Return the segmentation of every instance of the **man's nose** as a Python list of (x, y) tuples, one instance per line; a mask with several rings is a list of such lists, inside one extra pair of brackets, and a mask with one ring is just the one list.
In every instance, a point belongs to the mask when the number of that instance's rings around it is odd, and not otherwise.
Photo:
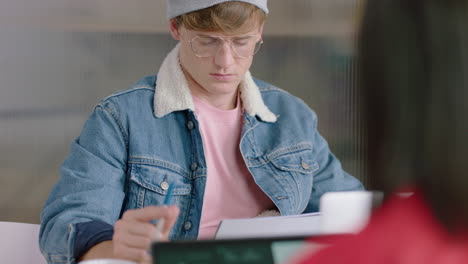
[(235, 54), (229, 42), (223, 42), (223, 43), (219, 48), (217, 52), (214, 57), (214, 63), (219, 66), (225, 68), (235, 63)]

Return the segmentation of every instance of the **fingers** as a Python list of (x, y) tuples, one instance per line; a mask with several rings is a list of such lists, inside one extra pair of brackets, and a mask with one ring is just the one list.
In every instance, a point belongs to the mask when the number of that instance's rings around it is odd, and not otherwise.
[(167, 237), (172, 227), (175, 223), (177, 219), (180, 212), (179, 208), (176, 206), (171, 206), (167, 208), (167, 216), (165, 217), (165, 221), (163, 230), (162, 231), (163, 235)]
[(120, 235), (122, 233), (118, 233), (113, 239), (121, 245), (131, 248), (139, 248), (144, 249), (149, 247), (152, 241), (151, 239), (145, 236), (137, 236), (129, 234), (128, 234), (124, 236)]
[(112, 241), (113, 243), (113, 248), (115, 257), (122, 259), (130, 260), (135, 262), (139, 262), (144, 258), (151, 243), (150, 232), (145, 232), (148, 230), (154, 230), (154, 226), (148, 223), (126, 220), (122, 219), (115, 223), (114, 229), (114, 233)]
[(116, 233), (116, 231), (121, 231), (121, 230), (125, 233), (138, 236), (143, 236), (143, 237), (154, 232), (155, 228), (155, 226), (150, 223), (139, 221), (132, 219), (122, 219), (118, 221), (117, 221), (114, 226), (114, 233)]
[(163, 218), (168, 218), (173, 210), (174, 209), (170, 209), (174, 206), (169, 207), (165, 206), (149, 206), (144, 208), (131, 210), (126, 211), (122, 217), (122, 219), (136, 220), (141, 221), (148, 222), (152, 220)]
[(145, 259), (148, 254), (146, 250), (145, 249), (137, 248), (130, 248), (118, 243), (114, 243), (113, 248), (114, 246), (114, 256), (119, 259), (123, 259), (132, 261), (137, 262), (139, 262)]
[[(126, 211), (120, 220), (115, 223), (114, 228), (113, 243), (114, 255), (118, 258), (130, 260), (136, 262), (147, 262), (151, 260), (151, 258), (148, 253), (153, 237), (155, 233), (161, 231), (160, 240), (167, 240), (168, 235), (179, 214), (179, 210), (177, 206), (173, 206), (169, 207), (165, 206), (159, 207), (151, 206), (145, 208)], [(163, 230), (157, 230), (155, 226), (149, 222), (150, 220), (164, 219)]]

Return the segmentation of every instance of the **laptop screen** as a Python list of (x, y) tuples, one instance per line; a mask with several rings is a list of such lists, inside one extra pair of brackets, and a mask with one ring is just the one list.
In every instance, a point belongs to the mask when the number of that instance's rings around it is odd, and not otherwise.
[(156, 242), (152, 244), (153, 263), (162, 264), (229, 264), (233, 263), (242, 264), (282, 264), (287, 263), (293, 258), (301, 255), (301, 251), (307, 250), (308, 253), (324, 246), (322, 244), (306, 241), (304, 237), (292, 237), (288, 238), (272, 238), (250, 239), (216, 240), (183, 241), (167, 242)]

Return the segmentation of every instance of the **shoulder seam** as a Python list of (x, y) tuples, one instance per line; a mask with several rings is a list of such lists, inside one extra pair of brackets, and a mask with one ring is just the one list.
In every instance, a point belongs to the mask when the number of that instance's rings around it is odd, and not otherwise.
[(117, 97), (123, 95), (140, 90), (147, 90), (154, 91), (155, 89), (154, 87), (146, 86), (137, 86), (139, 87), (134, 87), (124, 90), (117, 92), (103, 99), (102, 102), (106, 101), (114, 97)]
[(265, 87), (259, 88), (259, 89), (261, 93), (266, 92), (279, 92), (289, 96), (291, 96), (296, 98), (298, 98), (287, 91), (275, 86), (271, 85), (267, 86), (269, 87)]
[(267, 87), (264, 87), (260, 88), (260, 90), (261, 92), (266, 91), (285, 91), (275, 86), (271, 85)]
[[(128, 143), (129, 141), (128, 136), (123, 127), (123, 126), (119, 120), (118, 115), (117, 117), (115, 111), (102, 103), (100, 103), (94, 108), (96, 109), (100, 108), (103, 111), (107, 112), (114, 120), (119, 128), (120, 132), (121, 133), (125, 143), (128, 152)], [(110, 103), (111, 104), (109, 101), (108, 104)]]
[(268, 85), (261, 87), (259, 87), (259, 89), (261, 93), (265, 92), (277, 92), (283, 94), (284, 96), (288, 96), (290, 97), (299, 103), (305, 106), (312, 114), (314, 118), (314, 120), (317, 120), (316, 114), (315, 112), (303, 99), (292, 94), (287, 91), (268, 83), (264, 83)]

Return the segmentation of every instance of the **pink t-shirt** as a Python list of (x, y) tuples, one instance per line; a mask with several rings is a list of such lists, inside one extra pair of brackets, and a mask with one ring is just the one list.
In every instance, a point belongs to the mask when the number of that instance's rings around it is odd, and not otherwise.
[(212, 239), (221, 220), (229, 218), (241, 218), (254, 217), (262, 211), (273, 208), (273, 203), (257, 185), (247, 168), (240, 152), (239, 145), (242, 125), (242, 117), (243, 113), (241, 105), (238, 99), (236, 108), (232, 110), (222, 110), (212, 106), (198, 98), (194, 97), (193, 99), (203, 141), (204, 152), (207, 165), (207, 176), (198, 239)]

